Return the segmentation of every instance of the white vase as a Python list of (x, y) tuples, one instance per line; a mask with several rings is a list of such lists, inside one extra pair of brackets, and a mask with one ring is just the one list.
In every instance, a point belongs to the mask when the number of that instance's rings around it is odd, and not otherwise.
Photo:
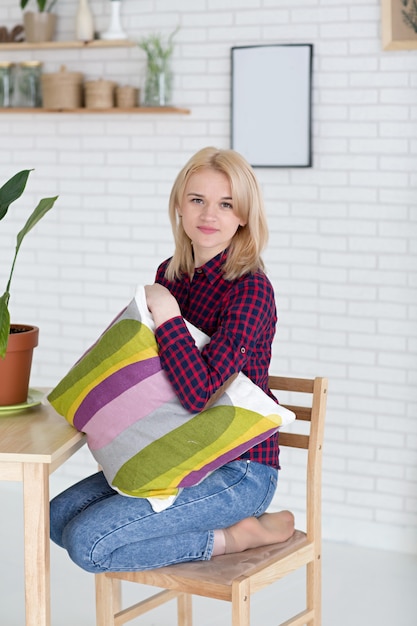
[(76, 13), (75, 34), (77, 40), (86, 41), (90, 41), (94, 39), (94, 24), (92, 12), (90, 8), (88, 0), (79, 0), (78, 8)]
[(127, 35), (122, 28), (120, 18), (121, 0), (111, 0), (111, 16), (108, 30), (100, 34), (101, 39), (110, 40), (127, 39)]

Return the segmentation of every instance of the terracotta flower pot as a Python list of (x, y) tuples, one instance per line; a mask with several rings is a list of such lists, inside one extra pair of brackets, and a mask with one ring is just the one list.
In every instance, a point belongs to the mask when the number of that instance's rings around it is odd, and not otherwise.
[(37, 43), (48, 41), (52, 41), (54, 37), (56, 25), (56, 15), (48, 12), (32, 12), (28, 11), (23, 14), (24, 29), (26, 42)]
[(32, 362), (33, 350), (38, 344), (39, 328), (34, 326), (11, 324), (11, 330), (18, 329), (23, 329), (23, 332), (11, 332), (9, 338), (5, 359), (0, 358), (0, 406), (5, 406), (23, 403), (27, 401), (29, 385), (30, 374)]

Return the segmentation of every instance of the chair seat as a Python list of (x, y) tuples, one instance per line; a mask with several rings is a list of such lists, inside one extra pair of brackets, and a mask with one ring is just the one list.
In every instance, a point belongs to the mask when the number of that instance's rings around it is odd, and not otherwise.
[[(268, 567), (274, 568), (275, 577), (277, 573), (276, 566), (288, 556), (305, 547), (307, 562), (311, 546), (304, 532), (296, 530), (290, 539), (284, 542), (247, 550), (243, 552), (214, 557), (208, 561), (197, 561), (168, 566), (148, 571), (132, 572), (110, 572), (108, 577), (175, 590), (186, 591), (193, 594), (226, 600), (230, 600), (233, 582), (242, 577), (249, 578), (253, 577), (256, 585), (256, 575), (259, 571), (264, 580)], [(265, 585), (258, 581), (258, 590)], [(284, 573), (288, 570), (284, 568)]]

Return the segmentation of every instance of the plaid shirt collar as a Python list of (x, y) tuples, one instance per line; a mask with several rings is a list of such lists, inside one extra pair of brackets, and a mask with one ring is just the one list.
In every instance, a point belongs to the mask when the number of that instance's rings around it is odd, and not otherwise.
[(211, 259), (203, 265), (195, 269), (195, 272), (199, 274), (203, 273), (210, 284), (212, 284), (217, 281), (222, 276), (223, 272), (223, 266), (227, 256), (227, 251), (225, 250), (220, 253)]

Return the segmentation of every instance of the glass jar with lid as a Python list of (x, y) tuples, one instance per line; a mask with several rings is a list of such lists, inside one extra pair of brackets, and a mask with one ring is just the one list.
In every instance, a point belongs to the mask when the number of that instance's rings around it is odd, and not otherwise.
[(15, 107), (42, 107), (41, 82), (42, 62), (38, 61), (27, 61), (19, 63), (17, 71)]
[(12, 106), (13, 84), (13, 72), (14, 64), (10, 62), (0, 61), (0, 107), (8, 107)]

